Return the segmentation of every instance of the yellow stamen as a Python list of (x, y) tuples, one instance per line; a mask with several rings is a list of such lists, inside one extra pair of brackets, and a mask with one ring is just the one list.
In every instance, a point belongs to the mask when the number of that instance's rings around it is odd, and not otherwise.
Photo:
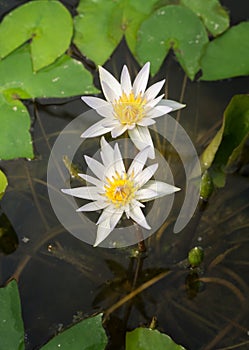
[(104, 186), (105, 190), (105, 195), (109, 201), (111, 201), (116, 207), (120, 207), (126, 205), (134, 196), (136, 189), (133, 179), (133, 175), (129, 176), (125, 173), (122, 177), (116, 170), (116, 175), (111, 178), (112, 179), (108, 178), (106, 180), (109, 184)]
[(136, 123), (142, 119), (144, 117), (145, 113), (144, 108), (147, 101), (140, 94), (136, 97), (135, 96), (133, 92), (132, 92), (128, 95), (127, 95), (123, 92), (121, 97), (117, 100), (116, 99), (113, 105), (115, 116), (122, 124), (131, 124)]

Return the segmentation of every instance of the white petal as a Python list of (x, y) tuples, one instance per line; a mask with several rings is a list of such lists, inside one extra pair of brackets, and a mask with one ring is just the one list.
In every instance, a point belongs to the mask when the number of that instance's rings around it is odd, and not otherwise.
[(148, 117), (149, 118), (144, 117), (141, 121), (137, 122), (137, 125), (144, 126), (148, 126), (152, 125), (156, 123), (155, 120), (152, 119)]
[(137, 75), (134, 81), (133, 86), (133, 90), (136, 97), (139, 93), (143, 94), (146, 89), (147, 83), (148, 83), (150, 67), (150, 62), (147, 62), (142, 68)]
[(109, 100), (110, 102), (109, 95), (110, 90), (106, 91), (106, 85), (119, 95), (121, 95), (122, 91), (121, 92), (121, 87), (119, 83), (114, 77), (114, 76), (105, 69), (103, 67), (99, 66), (99, 71), (100, 81), (102, 88), (104, 94), (108, 102)]
[(78, 212), (82, 212), (97, 211), (106, 208), (109, 204), (103, 201), (99, 201), (92, 202), (85, 205), (84, 205), (76, 210)]
[(99, 187), (103, 186), (102, 185), (101, 181), (100, 181), (94, 177), (91, 176), (86, 174), (78, 174), (80, 177), (86, 181)]
[(81, 136), (83, 138), (89, 138), (99, 136), (104, 134), (107, 133), (112, 130), (112, 127), (104, 127), (103, 124), (103, 120), (100, 120), (100, 121), (94, 124), (82, 133)]
[(97, 112), (97, 113), (105, 118), (113, 118), (114, 113), (113, 112), (113, 106), (109, 103), (107, 101), (107, 105), (105, 105), (101, 106), (94, 110)]
[(136, 193), (136, 198), (139, 202), (139, 200), (143, 201), (147, 201), (152, 200), (157, 197), (157, 192), (154, 192), (156, 191), (149, 189), (143, 188), (139, 190)]
[(147, 116), (151, 118), (155, 118), (165, 115), (169, 112), (171, 111), (170, 107), (164, 106), (158, 106), (158, 105), (152, 109), (151, 110), (147, 115)]
[(148, 146), (146, 147), (136, 155), (131, 164), (128, 171), (128, 175), (130, 175), (133, 173), (135, 178), (137, 175), (137, 174), (141, 172), (147, 160), (150, 146)]
[(123, 92), (127, 95), (129, 95), (132, 89), (131, 81), (129, 72), (126, 65), (124, 65), (124, 66), (121, 73), (121, 80), (120, 78), (121, 83), (121, 87)]
[(158, 164), (152, 164), (146, 168), (140, 173), (136, 176), (134, 180), (138, 185), (140, 189), (152, 176), (153, 176), (156, 171), (158, 167)]
[(113, 90), (111, 86), (106, 82), (102, 82), (102, 88), (104, 88), (106, 99), (107, 97), (107, 101), (109, 101), (111, 103), (115, 101), (116, 100), (118, 100), (121, 95), (121, 93), (122, 93), (120, 89), (122, 88), (120, 88), (117, 93), (117, 90)]
[(172, 110), (173, 111), (178, 110), (185, 107), (187, 105), (171, 100), (163, 99), (160, 103), (160, 105), (167, 106), (171, 108)]
[(103, 124), (103, 127), (107, 128), (111, 127), (113, 128), (120, 124), (118, 120), (114, 118), (113, 119), (109, 118), (105, 118), (103, 121), (102, 126)]
[(105, 167), (110, 166), (108, 165), (113, 164), (114, 160), (114, 151), (112, 147), (110, 145), (105, 139), (103, 136), (101, 139), (101, 149), (100, 153), (103, 163)]
[(119, 149), (118, 143), (116, 143), (114, 147), (114, 166), (116, 171), (120, 174), (126, 173), (125, 172), (125, 168), (123, 160), (121, 153)]
[(113, 230), (122, 216), (123, 212), (124, 211), (116, 211), (116, 212), (106, 218), (106, 220), (102, 221), (98, 226), (96, 241), (95, 240), (94, 247), (95, 247), (101, 243)]
[(89, 106), (94, 109), (96, 109), (103, 106), (109, 105), (109, 103), (102, 99), (97, 97), (86, 96), (82, 96), (81, 99)]
[[(143, 187), (143, 188), (138, 191), (137, 192), (139, 198), (138, 199), (143, 201), (144, 202), (150, 200), (151, 200), (167, 195), (171, 194), (180, 190), (180, 188), (178, 188), (172, 185), (159, 181), (151, 180), (146, 183)], [(155, 194), (155, 196), (149, 196), (149, 192), (145, 192), (148, 191), (153, 191)]]
[(102, 180), (104, 176), (105, 172), (105, 168), (104, 165), (92, 158), (85, 155), (85, 157), (84, 155), (87, 164), (90, 169), (98, 178)]
[(148, 111), (158, 104), (162, 99), (164, 96), (164, 94), (161, 95), (154, 99), (150, 101), (146, 104), (146, 110), (148, 110)]
[(135, 206), (131, 208), (129, 214), (132, 219), (141, 226), (147, 229), (151, 229), (151, 228), (148, 224), (140, 207), (136, 206)]
[(62, 189), (61, 191), (66, 194), (77, 197), (78, 198), (88, 199), (92, 200), (96, 200), (100, 199), (99, 191), (97, 187), (89, 186), (84, 186), (86, 187), (81, 187), (69, 189)]
[(158, 94), (161, 90), (165, 82), (165, 78), (164, 80), (158, 82), (149, 87), (146, 91), (144, 95), (145, 99), (148, 101), (153, 100)]
[(127, 129), (127, 125), (125, 124), (120, 124), (120, 123), (112, 129), (111, 134), (113, 138), (115, 138), (123, 134)]
[(155, 157), (154, 146), (151, 138), (150, 133), (147, 127), (139, 126), (137, 125), (136, 127), (131, 130), (128, 130), (128, 133), (131, 139), (135, 145), (140, 151), (149, 145), (150, 147), (151, 145), (148, 156), (149, 158), (154, 159)]
[[(110, 220), (111, 216), (115, 213), (115, 208), (114, 206), (109, 204), (103, 211), (99, 217), (97, 223), (96, 221), (96, 225), (97, 225), (105, 221), (109, 218), (110, 219), (108, 221), (110, 225)], [(111, 227), (111, 226), (112, 225), (108, 226)]]

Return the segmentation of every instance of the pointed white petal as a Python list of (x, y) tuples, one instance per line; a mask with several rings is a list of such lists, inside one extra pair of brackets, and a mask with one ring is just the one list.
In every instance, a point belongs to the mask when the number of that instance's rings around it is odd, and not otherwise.
[(152, 109), (151, 110), (147, 115), (147, 116), (151, 118), (155, 118), (165, 115), (172, 110), (169, 107), (165, 106), (158, 106), (158, 105)]
[(87, 164), (91, 171), (101, 180), (103, 179), (105, 173), (105, 169), (104, 165), (92, 158), (85, 155), (85, 157), (84, 155)]
[(97, 97), (86, 96), (82, 96), (81, 99), (89, 106), (94, 109), (96, 109), (100, 107), (109, 105), (109, 103), (102, 99)]
[(132, 86), (130, 76), (128, 69), (126, 65), (124, 65), (124, 66), (121, 73), (121, 77), (120, 82), (121, 80), (121, 87), (123, 92), (127, 95), (129, 95), (132, 89)]
[(116, 143), (114, 147), (114, 166), (116, 171), (120, 174), (126, 173), (125, 172), (125, 168), (123, 160), (121, 153), (119, 149), (118, 143)]
[(100, 153), (104, 166), (107, 167), (111, 164), (113, 164), (114, 160), (114, 151), (112, 147), (110, 145), (105, 139), (103, 136), (101, 139), (101, 149)]
[(86, 174), (78, 174), (81, 178), (88, 182), (97, 186), (101, 188), (102, 184), (101, 181), (100, 181), (94, 177), (91, 176)]
[(131, 208), (129, 214), (132, 219), (141, 226), (147, 229), (151, 229), (151, 228), (148, 224), (140, 207), (136, 206), (135, 206)]
[(108, 90), (107, 92), (106, 87), (107, 86), (116, 93), (116, 94), (121, 95), (122, 91), (121, 92), (121, 87), (119, 83), (114, 77), (114, 76), (105, 69), (103, 67), (99, 66), (99, 71), (100, 81), (102, 88), (104, 94), (108, 102), (109, 100), (110, 102), (109, 95), (110, 91)]
[(110, 227), (110, 219), (108, 216), (108, 218), (99, 225), (98, 224), (97, 234), (95, 242), (93, 246), (95, 247), (99, 245), (110, 233), (113, 230)]
[(94, 124), (82, 133), (81, 136), (83, 138), (89, 138), (99, 136), (104, 134), (107, 133), (112, 130), (112, 127), (104, 127), (103, 124), (103, 120), (100, 120), (100, 121)]
[(164, 94), (161, 95), (154, 99), (150, 101), (146, 104), (146, 111), (149, 111), (159, 103), (160, 103), (160, 102), (164, 96)]
[(131, 204), (130, 202), (130, 207), (139, 206), (137, 207), (144, 208), (145, 206), (145, 205), (137, 200), (136, 199), (132, 199)]
[(110, 225), (110, 220), (111, 216), (115, 213), (115, 209), (116, 210), (114, 206), (109, 204), (103, 211), (99, 217), (97, 223), (96, 221), (96, 225), (97, 225), (101, 223), (107, 219), (109, 218), (109, 223)]
[(97, 235), (96, 240), (94, 244), (94, 247), (100, 244), (113, 230), (122, 216), (123, 212), (124, 211), (117, 211), (111, 215), (107, 216), (105, 220), (101, 222), (98, 226)]
[(148, 82), (149, 76), (150, 66), (150, 62), (147, 62), (142, 68), (137, 75), (134, 81), (133, 86), (133, 90), (136, 97), (139, 93), (143, 94), (146, 88)]
[(125, 124), (120, 124), (120, 123), (114, 127), (111, 132), (112, 137), (115, 138), (123, 134), (127, 129), (127, 125)]
[[(146, 183), (143, 187), (143, 188), (136, 192), (139, 196), (139, 200), (143, 201), (144, 202), (150, 200), (151, 200), (167, 195), (171, 194), (180, 190), (180, 188), (178, 188), (172, 185), (159, 181), (151, 180)], [(149, 197), (149, 192), (145, 192), (147, 191), (153, 191), (155, 195)], [(153, 193), (151, 192), (151, 196)]]
[(121, 87), (119, 90), (115, 90), (107, 83), (109, 82), (102, 82), (102, 87), (104, 90), (106, 99), (110, 102), (108, 103), (112, 103), (116, 100), (118, 100), (122, 93), (121, 91)]
[(145, 99), (148, 101), (153, 100), (158, 94), (161, 90), (165, 82), (165, 78), (164, 80), (158, 82), (149, 87), (146, 91), (144, 95)]
[(167, 106), (171, 108), (172, 110), (173, 111), (178, 110), (185, 107), (187, 105), (171, 100), (163, 99), (160, 103), (160, 105)]
[(152, 119), (148, 117), (149, 118), (144, 117), (141, 121), (137, 122), (137, 125), (144, 126), (148, 126), (152, 125), (156, 123), (155, 120)]
[(82, 212), (97, 211), (106, 208), (109, 204), (107, 202), (101, 201), (100, 200), (98, 201), (92, 202), (85, 205), (84, 205), (76, 210), (78, 212)]
[(140, 200), (143, 201), (147, 201), (152, 200), (157, 197), (157, 192), (156, 192), (153, 190), (145, 188), (143, 188), (139, 190), (136, 193), (136, 198), (139, 202)]
[(154, 160), (155, 156), (154, 146), (151, 138), (150, 133), (147, 127), (139, 126), (137, 125), (136, 127), (131, 130), (128, 130), (128, 133), (131, 139), (135, 145), (139, 150), (141, 150), (148, 146), (148, 145), (151, 146), (149, 152), (148, 157)]
[(141, 172), (147, 160), (150, 146), (148, 146), (146, 147), (136, 155), (131, 164), (129, 168), (128, 173), (129, 177), (133, 172), (135, 178), (140, 172)]
[(117, 119), (113, 118), (114, 119), (109, 118), (105, 118), (102, 123), (103, 127), (108, 128), (113, 128), (121, 124), (119, 122)]
[(66, 194), (80, 198), (93, 200), (97, 200), (101, 199), (101, 196), (99, 195), (99, 191), (97, 187), (89, 186), (84, 186), (86, 187), (81, 187), (69, 189), (62, 189), (61, 191)]
[(114, 116), (113, 110), (113, 106), (108, 102), (107, 101), (107, 105), (104, 105), (99, 107), (95, 109), (97, 113), (105, 118), (113, 118)]
[(156, 164), (153, 164), (144, 169), (144, 170), (135, 177), (135, 181), (139, 187), (140, 188), (154, 175), (158, 167), (158, 166), (157, 162)]

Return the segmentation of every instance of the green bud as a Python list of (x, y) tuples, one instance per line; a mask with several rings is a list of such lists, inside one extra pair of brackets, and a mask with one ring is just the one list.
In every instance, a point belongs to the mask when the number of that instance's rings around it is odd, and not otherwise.
[(200, 187), (200, 196), (203, 200), (207, 201), (211, 195), (213, 191), (213, 183), (212, 178), (207, 170), (203, 173)]
[(204, 252), (202, 247), (195, 247), (191, 249), (188, 254), (188, 261), (192, 268), (193, 267), (197, 267), (202, 263), (204, 256)]

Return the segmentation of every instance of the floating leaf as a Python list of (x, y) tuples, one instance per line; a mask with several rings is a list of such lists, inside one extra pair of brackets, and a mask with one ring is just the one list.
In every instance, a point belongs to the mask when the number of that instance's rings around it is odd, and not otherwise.
[(159, 331), (150, 329), (142, 328), (138, 328), (133, 331), (126, 334), (126, 350), (149, 350), (153, 349), (160, 350), (185, 350), (181, 345), (177, 345), (168, 335), (160, 333)]
[(0, 170), (0, 200), (1, 200), (4, 194), (7, 187), (8, 183), (7, 179), (4, 173)]
[(141, 0), (134, 1), (128, 0), (115, 1), (109, 0), (98, 0), (97, 2), (93, 0), (81, 0), (77, 9), (79, 15), (75, 17), (75, 31), (74, 42), (76, 45), (83, 53), (85, 55), (96, 63), (102, 65), (110, 56), (120, 41), (123, 35), (125, 35), (128, 45), (134, 55), (138, 28), (142, 22), (152, 11), (158, 0), (150, 0), (145, 2)]
[(0, 159), (12, 159), (20, 157), (33, 158), (33, 150), (31, 136), (29, 132), (31, 122), (30, 121), (29, 113), (23, 104), (18, 100), (13, 98), (13, 101), (7, 101), (4, 96), (0, 91), (0, 120), (1, 124), (0, 133)]
[(56, 336), (40, 349), (43, 350), (53, 350), (59, 348), (63, 349), (84, 350), (91, 350), (89, 349), (98, 350), (104, 350), (106, 346), (107, 342), (107, 337), (104, 330), (102, 326), (102, 315), (100, 314), (94, 317), (86, 319), (74, 325), (63, 332)]
[(232, 99), (224, 112), (223, 123), (220, 129), (203, 153), (200, 158), (202, 169), (204, 171), (212, 166), (212, 170), (210, 173), (216, 186), (221, 187), (225, 185), (225, 174), (226, 170), (239, 156), (245, 143), (249, 136), (249, 95), (235, 95)]
[(32, 64), (29, 52), (29, 47), (25, 45), (11, 54), (0, 62), (0, 74), (1, 78), (0, 97), (0, 120), (1, 124), (0, 133), (0, 159), (11, 159), (19, 157), (33, 158), (33, 152), (31, 138), (29, 131), (30, 127), (30, 118), (27, 109), (19, 99), (23, 99), (41, 97), (67, 97), (75, 95), (94, 93), (98, 92), (92, 84), (92, 75), (84, 68), (82, 64), (66, 55), (62, 56), (53, 64), (36, 73), (32, 72)]
[(197, 0), (180, 0), (181, 4), (189, 8), (199, 16), (203, 21), (206, 27), (213, 36), (216, 36), (224, 32), (229, 26), (229, 16), (227, 12), (220, 4), (218, 0), (207, 0), (203, 1)]
[(232, 27), (219, 37), (209, 43), (201, 62), (201, 66), (203, 74), (200, 80), (216, 80), (246, 75), (249, 75), (249, 59), (248, 61), (249, 53), (249, 22), (242, 22), (236, 26)]
[(58, 1), (48, 0), (41, 1), (31, 1), (15, 9), (7, 15), (4, 18), (0, 26), (0, 57), (4, 58), (14, 50), (29, 40), (34, 71), (37, 71), (51, 64), (66, 51), (69, 46), (73, 32), (73, 21), (71, 16), (67, 9)]
[(144, 21), (140, 28), (137, 49), (138, 57), (141, 63), (148, 61), (150, 61), (152, 74), (155, 74), (158, 70), (169, 51), (172, 47), (181, 65), (191, 79), (193, 79), (195, 75), (200, 68), (199, 62), (204, 48), (208, 41), (207, 33), (201, 20), (190, 10), (182, 6), (169, 5), (161, 8), (152, 14), (148, 19)]
[(13, 280), (4, 288), (0, 288), (0, 308), (1, 312), (0, 325), (0, 348), (3, 349), (20, 350), (24, 350), (24, 329), (22, 320), (21, 315), (21, 307), (20, 303), (17, 283)]

